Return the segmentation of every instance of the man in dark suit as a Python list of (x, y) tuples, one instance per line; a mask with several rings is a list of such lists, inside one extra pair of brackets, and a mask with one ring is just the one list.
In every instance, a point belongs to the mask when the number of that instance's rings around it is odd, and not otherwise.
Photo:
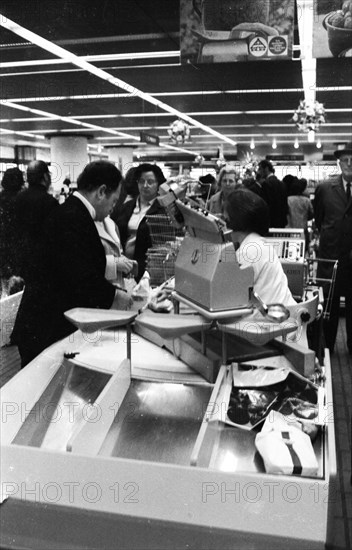
[(125, 309), (129, 300), (126, 294), (115, 289), (113, 285), (105, 279), (106, 256), (95, 225), (94, 220), (101, 221), (111, 212), (118, 197), (118, 188), (122, 178), (121, 173), (113, 164), (105, 161), (98, 161), (88, 164), (77, 180), (77, 191), (60, 206), (52, 212), (44, 227), (44, 238), (41, 243), (41, 260), (36, 271), (36, 277), (30, 279), (26, 286), (13, 331), (12, 341), (18, 345), (23, 367), (49, 345), (73, 332), (75, 327), (64, 318), (64, 312), (75, 307), (106, 308), (114, 307)]
[(18, 253), (20, 264), (20, 274), (27, 282), (35, 271), (35, 264), (37, 260), (38, 250), (42, 237), (43, 226), (47, 217), (48, 217), (52, 210), (58, 207), (58, 202), (53, 196), (48, 193), (51, 183), (51, 178), (48, 166), (44, 161), (40, 160), (30, 161), (27, 170), (27, 176), (28, 188), (16, 196), (15, 207), (15, 217), (18, 236), (18, 244), (19, 248)]
[(270, 227), (278, 228), (285, 227), (287, 224), (288, 207), (286, 190), (284, 185), (275, 175), (273, 166), (271, 162), (265, 159), (259, 162), (257, 172), (257, 180), (261, 187), (261, 191), (260, 196), (265, 200), (269, 207), (269, 217), (270, 215), (269, 223)]
[[(333, 353), (336, 337), (339, 317), (340, 297), (345, 295), (345, 307), (347, 344), (350, 354), (352, 354), (352, 206), (351, 193), (352, 171), (352, 143), (334, 152), (341, 170), (341, 174), (331, 178), (316, 187), (314, 203), (315, 223), (320, 232), (319, 259), (338, 260), (335, 285), (331, 301), (328, 305), (330, 309), (330, 318), (324, 322), (324, 332), (326, 344), (332, 354)], [(318, 262), (317, 278), (332, 279), (333, 262)], [(324, 285), (324, 292), (326, 301), (330, 285)]]

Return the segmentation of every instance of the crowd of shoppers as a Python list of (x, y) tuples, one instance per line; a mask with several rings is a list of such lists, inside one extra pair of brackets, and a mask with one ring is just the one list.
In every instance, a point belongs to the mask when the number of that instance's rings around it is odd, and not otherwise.
[[(146, 216), (166, 213), (158, 200), (159, 187), (166, 179), (161, 169), (155, 164), (142, 163), (129, 169), (124, 178), (114, 165), (106, 161), (96, 161), (88, 164), (78, 178), (76, 191), (60, 204), (49, 192), (51, 181), (48, 165), (41, 160), (28, 163), (26, 188), (21, 170), (13, 167), (4, 173), (0, 198), (1, 250), (1, 278), (3, 290), (8, 291), (9, 282), (13, 276), (26, 284), (11, 341), (19, 346), (23, 367), (50, 344), (74, 330), (64, 317), (63, 312), (73, 307), (130, 308), (131, 298), (125, 287), (126, 276), (138, 283), (145, 272), (147, 251), (152, 243)], [(352, 148), (348, 145), (335, 153), (342, 174), (317, 186), (313, 205), (306, 193), (307, 181), (287, 174), (280, 182), (270, 161), (262, 159), (254, 176), (243, 178), (234, 166), (224, 165), (216, 177), (208, 173), (199, 180), (198, 202), (201, 206), (226, 220), (229, 226), (238, 236), (242, 250), (249, 238), (260, 244), (269, 227), (298, 227), (304, 230), (308, 244), (308, 221), (314, 219), (320, 233), (319, 258), (330, 262), (319, 261), (317, 276), (327, 281), (323, 286), (327, 301), (334, 261), (338, 261), (334, 292), (329, 297), (331, 304), (330, 318), (324, 322), (325, 341), (332, 354), (334, 349), (341, 297), (345, 296), (347, 347), (352, 354), (352, 202), (350, 196), (352, 173)], [(278, 281), (283, 302), (290, 305), (292, 299), (278, 262), (272, 265), (265, 261), (257, 265), (257, 284), (261, 297), (270, 302)]]

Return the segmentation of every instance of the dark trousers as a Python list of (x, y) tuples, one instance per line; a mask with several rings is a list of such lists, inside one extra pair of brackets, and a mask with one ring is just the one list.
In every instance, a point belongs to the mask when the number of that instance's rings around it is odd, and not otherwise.
[[(340, 300), (341, 296), (345, 296), (345, 314), (346, 334), (347, 346), (350, 352), (352, 352), (352, 267), (343, 265), (338, 267), (336, 275), (336, 280), (333, 294), (331, 302), (330, 316), (328, 320), (324, 320), (324, 325), (323, 325), (325, 341), (325, 345), (329, 348), (330, 352), (333, 352), (335, 344), (338, 326), (340, 311)], [(324, 297), (326, 301), (329, 297), (326, 295)]]
[(18, 345), (18, 349), (21, 359), (21, 368), (23, 368), (33, 360), (36, 356), (40, 354), (43, 350), (42, 346), (40, 346), (33, 344), (26, 344), (24, 345), (20, 343)]

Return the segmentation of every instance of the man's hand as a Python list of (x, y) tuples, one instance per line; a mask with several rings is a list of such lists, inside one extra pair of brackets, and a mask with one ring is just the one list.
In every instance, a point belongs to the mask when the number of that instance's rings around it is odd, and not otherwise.
[(133, 274), (131, 275), (136, 275), (138, 270), (138, 264), (135, 260), (131, 260), (126, 257), (127, 256), (121, 255), (120, 257), (116, 258), (115, 257), (116, 268), (116, 272), (119, 272), (125, 274), (123, 275)]
[(170, 289), (163, 288), (159, 288), (154, 291), (148, 307), (153, 311), (158, 312), (164, 312), (168, 313), (173, 309), (173, 304), (170, 299), (171, 293)]

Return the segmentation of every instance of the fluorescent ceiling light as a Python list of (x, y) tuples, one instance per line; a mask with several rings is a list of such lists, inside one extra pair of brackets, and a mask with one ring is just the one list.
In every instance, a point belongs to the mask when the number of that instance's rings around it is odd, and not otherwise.
[(0, 128), (0, 133), (4, 135), (11, 134), (17, 135), (21, 135), (26, 137), (30, 137), (36, 139), (45, 139), (45, 137), (44, 135), (36, 134), (28, 132), (16, 131), (13, 130)]
[(222, 140), (232, 145), (236, 145), (236, 143), (220, 133), (177, 110), (155, 98), (151, 95), (142, 91), (101, 69), (80, 58), (72, 53), (28, 30), (11, 20), (0, 14), (0, 25), (20, 36), (57, 56), (66, 61), (80, 67), (99, 78), (108, 82), (112, 85), (123, 89), (133, 96), (137, 96), (146, 101), (186, 121), (191, 125), (202, 129), (206, 132), (216, 136)]
[[(83, 122), (77, 120), (72, 117), (63, 117), (56, 115), (52, 113), (48, 113), (44, 111), (20, 105), (4, 100), (0, 100), (0, 104), (6, 105), (13, 108), (43, 115), (48, 115), (48, 117), (68, 122), (72, 124), (82, 126), (91, 130), (97, 129), (98, 130), (112, 134), (116, 136), (121, 136), (128, 139), (140, 142), (140, 137), (135, 136), (116, 131), (108, 128), (98, 126)], [(188, 153), (194, 155), (193, 151), (188, 151)], [(173, 149), (174, 147), (170, 145), (169, 147)], [(182, 150), (185, 152), (188, 150), (184, 149)]]
[(297, 16), (301, 54), (302, 74), (302, 78), (304, 93), (304, 97), (307, 102), (314, 102), (316, 99), (316, 60), (312, 54), (313, 32), (313, 25), (314, 13), (313, 0), (297, 0)]
[[(23, 76), (43, 74), (74, 73), (82, 72), (84, 70), (76, 67), (72, 69), (56, 69), (48, 70), (32, 71), (10, 72), (5, 73), (0, 75), (1, 78), (16, 76)], [(156, 63), (154, 64), (143, 64), (144, 69), (150, 68), (165, 67), (179, 67), (179, 63)], [(106, 70), (113, 70), (126, 69), (126, 65), (114, 65), (109, 67), (105, 67)], [(128, 64), (128, 69), (140, 69), (142, 65), (136, 65)]]
[[(100, 100), (115, 98), (129, 98), (134, 97), (129, 93), (97, 93), (93, 94), (83, 94), (52, 96), (40, 96), (11, 98), (11, 101), (18, 103), (22, 103), (38, 101), (43, 102), (75, 100), (96, 100), (97, 98)], [(293, 89), (281, 89), (259, 90), (226, 90), (225, 95), (237, 94), (235, 95), (243, 94), (247, 95), (251, 93), (258, 94), (270, 94), (274, 93), (303, 92), (304, 88), (297, 88)], [(199, 95), (203, 96), (210, 95), (222, 95), (222, 92), (216, 91), (184, 91), (180, 92), (152, 92), (153, 97), (172, 96), (178, 97), (181, 96), (194, 96)], [(309, 71), (309, 80), (306, 86), (314, 88), (315, 84), (312, 80), (311, 74)], [(330, 87), (320, 88), (325, 92), (336, 92), (336, 87)], [(352, 91), (352, 86), (345, 86), (343, 87), (339, 87), (339, 91)]]
[[(165, 51), (147, 52), (138, 52), (118, 54), (106, 54), (82, 56), (75, 56), (79, 59), (89, 62), (99, 62), (120, 60), (139, 59), (150, 59), (165, 58), (180, 57), (180, 50)], [(57, 65), (69, 62), (62, 58), (59, 59), (53, 59), (31, 60), (0, 63), (0, 68), (9, 68), (33, 66)]]

